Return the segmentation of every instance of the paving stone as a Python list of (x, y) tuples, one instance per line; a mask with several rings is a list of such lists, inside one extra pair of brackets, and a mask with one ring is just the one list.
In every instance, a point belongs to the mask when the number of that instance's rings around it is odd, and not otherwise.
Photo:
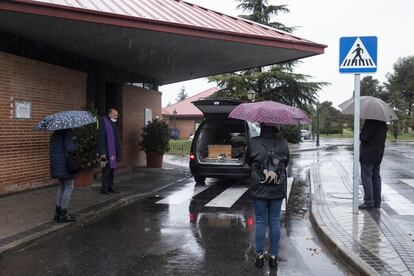
[[(355, 225), (355, 219), (352, 209), (352, 201), (346, 202), (342, 202), (339, 206), (337, 200), (333, 200), (333, 196), (327, 197), (327, 193), (333, 194), (335, 188), (342, 192), (349, 190), (351, 184), (348, 178), (344, 177), (346, 174), (342, 165), (337, 162), (329, 162), (329, 164), (324, 163), (320, 163), (318, 167), (314, 167), (312, 171), (313, 175), (313, 179), (321, 181), (322, 185), (315, 185), (315, 193), (317, 209), (326, 225), (341, 243), (346, 246), (353, 252), (364, 260), (382, 275), (401, 275), (401, 273), (414, 273), (412, 259), (414, 256), (409, 253), (414, 250), (413, 244), (409, 244), (402, 237), (401, 232), (398, 227), (386, 213), (384, 210), (360, 211), (357, 218), (357, 225)], [(334, 187), (323, 185), (329, 183), (328, 178), (337, 175)], [(338, 179), (342, 179), (342, 185), (349, 187), (338, 188)], [(353, 238), (356, 226), (358, 233), (357, 241)]]

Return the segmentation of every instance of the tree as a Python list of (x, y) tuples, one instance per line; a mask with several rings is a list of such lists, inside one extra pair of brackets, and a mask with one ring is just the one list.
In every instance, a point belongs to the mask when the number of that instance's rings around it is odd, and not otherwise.
[(210, 81), (216, 81), (218, 85), (223, 88), (216, 95), (220, 97), (233, 97), (247, 100), (247, 90), (252, 89), (257, 93), (256, 100), (271, 100), (298, 107), (305, 110), (309, 111), (311, 107), (317, 100), (317, 91), (328, 83), (314, 82), (307, 81), (309, 76), (302, 74), (294, 73), (284, 65), (275, 65), (263, 68), (259, 71), (254, 69), (240, 72), (224, 74), (210, 77)]
[(283, 24), (279, 22), (271, 22), (271, 17), (276, 16), (280, 13), (288, 13), (289, 11), (286, 5), (268, 5), (268, 0), (238, 0), (238, 2), (242, 2), (236, 7), (243, 10), (243, 12), (252, 12), (248, 15), (240, 15), (240, 17), (256, 22), (278, 29), (283, 30), (287, 32), (291, 32), (296, 28), (292, 27), (288, 27)]
[(394, 121), (393, 123), (392, 121), (391, 127), (391, 131), (394, 138), (397, 139), (399, 134), (399, 123), (398, 121)]
[(384, 86), (380, 84), (379, 80), (375, 79), (371, 76), (366, 76), (361, 80), (360, 85), (360, 90), (361, 96), (371, 96), (379, 98), (386, 102), (387, 102), (387, 92)]
[(391, 105), (396, 108), (401, 121), (404, 126), (405, 132), (408, 132), (408, 127), (413, 124), (413, 113), (412, 115), (414, 100), (414, 56), (407, 56), (409, 57), (399, 58), (393, 67), (394, 73), (387, 74), (387, 79), (388, 83), (385, 84), (389, 92), (389, 96)]
[(328, 101), (324, 101), (326, 102), (322, 102), (319, 106), (320, 120), (320, 133), (329, 134), (336, 133), (340, 133), (341, 129), (342, 129), (341, 122), (341, 114), (339, 110), (338, 110), (332, 106), (332, 102)]
[[(218, 75), (209, 78), (210, 81), (215, 81), (221, 89), (217, 94), (218, 97), (232, 97), (247, 100), (247, 90), (252, 89), (257, 93), (256, 100), (272, 100), (301, 108), (308, 111), (310, 110), (312, 105), (316, 103), (317, 95), (317, 91), (327, 84), (323, 82), (312, 82), (308, 81), (310, 76), (292, 72), (296, 63), (290, 62), (282, 64), (251, 69), (238, 72)], [(268, 5), (268, 0), (237, 0), (241, 3), (237, 6), (245, 12), (250, 12), (250, 14), (241, 16), (250, 20), (287, 31), (292, 31), (294, 28), (287, 27), (281, 23), (272, 21), (272, 16), (276, 16), (281, 12), (289, 12), (289, 9), (284, 5)]]
[(177, 102), (180, 102), (184, 100), (188, 97), (188, 94), (184, 91), (186, 90), (184, 84), (180, 89), (180, 91), (177, 96), (177, 99), (176, 97)]

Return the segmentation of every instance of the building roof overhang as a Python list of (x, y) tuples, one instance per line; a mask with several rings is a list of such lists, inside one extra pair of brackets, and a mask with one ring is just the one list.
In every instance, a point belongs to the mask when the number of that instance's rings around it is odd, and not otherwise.
[[(183, 8), (178, 5), (190, 5), (194, 10), (186, 11), (193, 16), (193, 21), (182, 23), (169, 17), (153, 18), (141, 15), (121, 12), (110, 7), (106, 9), (63, 5), (71, 1), (56, 1), (59, 5), (50, 0), (17, 0), (13, 1), (0, 1), (0, 31), (10, 33), (91, 59), (99, 61), (111, 66), (156, 82), (160, 85), (223, 73), (263, 66), (299, 59), (323, 53), (326, 46), (319, 44), (248, 21), (213, 12), (179, 0), (165, 0), (171, 5), (169, 12)], [(221, 27), (210, 23), (212, 12), (219, 22), (223, 20)], [(126, 3), (133, 0), (125, 0), (116, 3)], [(104, 0), (100, 2), (115, 3), (110, 0)], [(85, 0), (72, 1), (78, 4)], [(146, 1), (155, 4), (156, 0)]]

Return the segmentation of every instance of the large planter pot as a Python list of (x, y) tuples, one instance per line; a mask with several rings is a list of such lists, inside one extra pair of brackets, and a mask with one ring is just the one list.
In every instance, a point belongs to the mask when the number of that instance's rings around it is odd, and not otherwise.
[(147, 167), (150, 168), (162, 168), (163, 160), (163, 155), (162, 153), (154, 152), (146, 152)]
[(96, 168), (87, 168), (78, 172), (75, 177), (75, 186), (80, 187), (82, 187), (91, 186), (93, 182), (95, 174), (96, 174)]

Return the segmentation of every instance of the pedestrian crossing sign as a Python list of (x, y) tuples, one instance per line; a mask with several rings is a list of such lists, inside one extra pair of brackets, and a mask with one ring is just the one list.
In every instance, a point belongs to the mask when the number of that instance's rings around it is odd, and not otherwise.
[(365, 37), (340, 37), (340, 48), (339, 71), (342, 73), (354, 73), (377, 72), (377, 36), (367, 36)]

